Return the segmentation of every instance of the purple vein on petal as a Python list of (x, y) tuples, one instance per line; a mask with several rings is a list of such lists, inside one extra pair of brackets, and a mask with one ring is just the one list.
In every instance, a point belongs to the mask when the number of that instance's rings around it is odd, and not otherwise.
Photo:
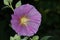
[(35, 23), (31, 25), (32, 22), (31, 22), (27, 24), (31, 32), (32, 31), (34, 33), (36, 33), (36, 29), (37, 31), (36, 27), (39, 28), (36, 26), (35, 28), (35, 25), (39, 25), (37, 24), (35, 24)]
[(32, 35), (33, 34), (32, 29), (31, 31), (28, 25), (26, 25), (27, 35)]

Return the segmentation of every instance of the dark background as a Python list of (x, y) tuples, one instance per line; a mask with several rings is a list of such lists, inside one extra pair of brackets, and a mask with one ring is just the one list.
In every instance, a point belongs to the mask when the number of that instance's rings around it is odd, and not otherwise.
[[(60, 40), (60, 1), (58, 0), (44, 0), (46, 1), (42, 0), (37, 0), (39, 1), (31, 0), (21, 0), (22, 2), (22, 4), (24, 4), (28, 3), (34, 5), (38, 11), (42, 14), (42, 22), (40, 27), (36, 35), (39, 35), (40, 39), (41, 38), (44, 36), (54, 36), (48, 40)], [(3, 4), (3, 0), (0, 0), (0, 36), (0, 40), (9, 40), (10, 36), (14, 36), (15, 35), (15, 31), (13, 31), (13, 29), (9, 26), (11, 18), (11, 14), (14, 12), (9, 8), (7, 8), (3, 10), (1, 8), (2, 8), (6, 5)], [(12, 2), (14, 9), (15, 7), (16, 2), (20, 1), (18, 0), (13, 0), (13, 4)]]

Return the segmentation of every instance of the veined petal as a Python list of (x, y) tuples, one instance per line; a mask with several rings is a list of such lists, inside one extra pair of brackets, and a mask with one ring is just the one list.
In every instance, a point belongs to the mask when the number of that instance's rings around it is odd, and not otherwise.
[[(33, 6), (29, 4), (24, 4), (26, 5), (23, 5), (19, 7), (14, 10), (14, 14), (12, 14), (11, 24), (13, 29), (14, 30), (15, 30), (18, 35), (23, 36), (33, 36), (33, 35), (37, 33), (35, 32), (37, 32), (39, 27), (41, 23), (41, 15), (34, 6)], [(25, 24), (25, 25), (24, 26), (24, 24)]]

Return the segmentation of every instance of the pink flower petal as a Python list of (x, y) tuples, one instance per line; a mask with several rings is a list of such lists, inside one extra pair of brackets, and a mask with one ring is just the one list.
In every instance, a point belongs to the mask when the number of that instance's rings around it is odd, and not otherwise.
[[(14, 10), (14, 14), (12, 14), (11, 24), (13, 29), (14, 30), (15, 30), (18, 35), (23, 36), (33, 36), (35, 33), (36, 35), (36, 33), (38, 30), (39, 26), (41, 23), (41, 15), (35, 8), (35, 7), (29, 4), (24, 4), (26, 5), (23, 5), (19, 7)], [(25, 16), (29, 19), (26, 24), (27, 25), (22, 26), (24, 25), (20, 24), (20, 21), (23, 16)]]

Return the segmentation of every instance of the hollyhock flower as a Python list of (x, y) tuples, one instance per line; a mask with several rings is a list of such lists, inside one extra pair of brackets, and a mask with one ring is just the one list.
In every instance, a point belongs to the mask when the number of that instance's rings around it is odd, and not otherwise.
[(23, 5), (19, 7), (14, 10), (14, 14), (12, 14), (11, 24), (13, 29), (14, 30), (15, 30), (18, 35), (25, 36), (31, 36), (35, 34), (36, 34), (36, 33), (38, 30), (39, 26), (41, 23), (41, 14), (37, 11), (35, 7), (29, 4), (24, 4), (26, 5)]

